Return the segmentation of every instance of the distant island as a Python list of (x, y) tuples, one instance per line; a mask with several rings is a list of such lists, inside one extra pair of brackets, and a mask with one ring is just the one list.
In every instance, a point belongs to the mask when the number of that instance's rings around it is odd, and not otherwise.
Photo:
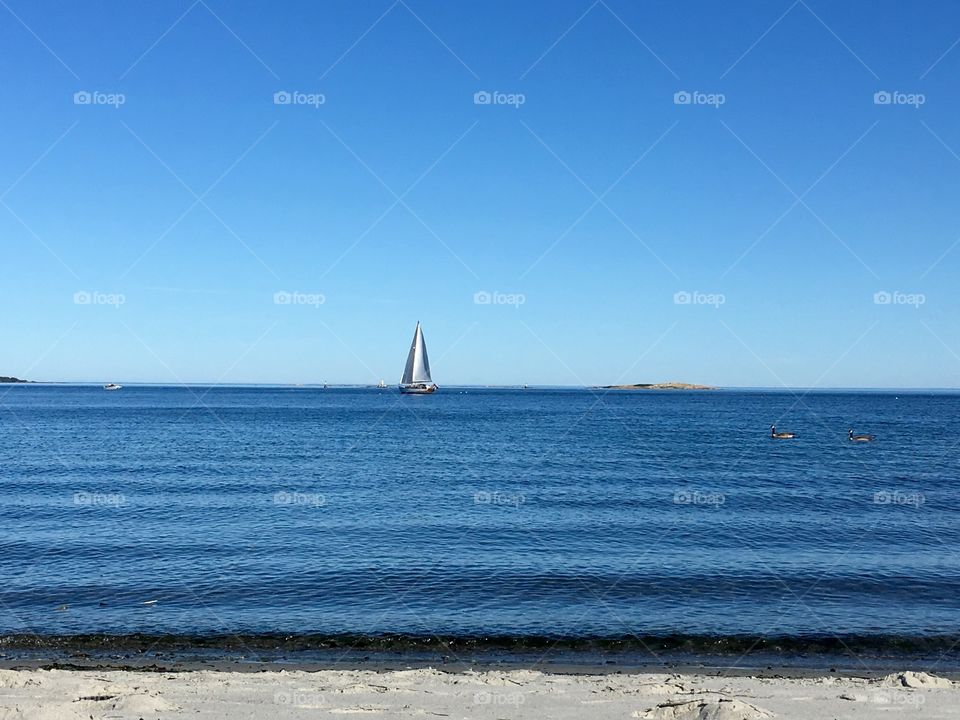
[(668, 382), (664, 383), (637, 384), (621, 385), (600, 386), (601, 389), (634, 390), (716, 390), (716, 387), (704, 385), (675, 382)]
[(28, 383), (29, 381), (7, 376), (0, 376), (0, 383)]

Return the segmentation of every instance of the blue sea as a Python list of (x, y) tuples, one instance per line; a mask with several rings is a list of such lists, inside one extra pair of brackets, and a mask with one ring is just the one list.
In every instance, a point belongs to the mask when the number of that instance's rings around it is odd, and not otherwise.
[[(778, 638), (782, 642), (861, 642), (881, 650), (926, 643), (946, 650), (960, 635), (960, 396), (950, 393), (802, 391), (643, 391), (447, 388), (432, 396), (401, 396), (393, 389), (356, 388), (127, 386), (115, 393), (89, 386), (17, 385), (0, 387), (0, 632), (8, 641), (85, 636), (234, 637), (472, 638), (655, 641), (693, 637), (712, 644), (740, 638)], [(773, 422), (799, 436), (782, 442), (768, 437)], [(876, 435), (873, 443), (849, 443), (847, 428)]]

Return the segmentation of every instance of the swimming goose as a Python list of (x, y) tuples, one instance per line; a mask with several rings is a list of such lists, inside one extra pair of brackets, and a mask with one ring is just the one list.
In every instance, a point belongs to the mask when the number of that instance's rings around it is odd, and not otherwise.
[(875, 436), (868, 434), (859, 434), (855, 435), (852, 429), (848, 429), (848, 440), (855, 442), (870, 442), (874, 440)]
[(775, 425), (771, 425), (770, 437), (774, 439), (792, 439), (796, 437), (796, 433), (784, 432), (777, 432)]

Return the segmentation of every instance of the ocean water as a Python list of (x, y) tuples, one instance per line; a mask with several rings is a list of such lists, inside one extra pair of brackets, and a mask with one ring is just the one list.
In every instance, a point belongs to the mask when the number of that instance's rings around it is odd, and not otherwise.
[[(392, 390), (255, 387), (128, 387), (113, 393), (96, 387), (35, 385), (0, 387), (0, 634), (26, 636), (136, 633), (185, 636), (240, 634), (569, 638), (686, 637), (867, 637), (881, 644), (960, 634), (960, 435), (960, 395), (948, 394), (846, 392), (513, 390), (444, 388), (434, 396), (401, 396)], [(800, 435), (793, 441), (772, 441), (767, 435), (772, 421)], [(873, 444), (848, 443), (847, 428), (876, 434)]]

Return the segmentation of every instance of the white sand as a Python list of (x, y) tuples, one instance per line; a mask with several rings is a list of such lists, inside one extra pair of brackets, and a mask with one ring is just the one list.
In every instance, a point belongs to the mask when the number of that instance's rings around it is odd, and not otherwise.
[(0, 720), (56, 720), (186, 718), (244, 720), (281, 720), (285, 718), (398, 718), (569, 719), (644, 718), (651, 720), (751, 720), (770, 717), (821, 720), (840, 718), (960, 718), (960, 684), (920, 673), (895, 674), (879, 680), (836, 678), (773, 679), (654, 674), (593, 675), (562, 675), (520, 670), (449, 673), (428, 669), (401, 671), (344, 670), (312, 672), (203, 672), (163, 673), (118, 671), (0, 670)]

